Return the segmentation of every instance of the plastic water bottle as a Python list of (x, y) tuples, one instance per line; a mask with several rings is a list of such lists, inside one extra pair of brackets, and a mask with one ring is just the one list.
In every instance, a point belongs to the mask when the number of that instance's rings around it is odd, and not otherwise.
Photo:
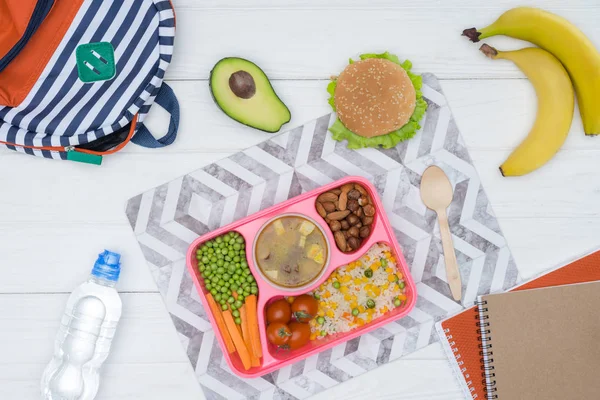
[(115, 286), (120, 275), (120, 254), (105, 250), (98, 258), (87, 281), (74, 290), (68, 301), (55, 342), (54, 355), (44, 372), (41, 384), (43, 399), (52, 400), (90, 400), (94, 398), (99, 386), (99, 370), (108, 355), (112, 339), (121, 315), (122, 303)]

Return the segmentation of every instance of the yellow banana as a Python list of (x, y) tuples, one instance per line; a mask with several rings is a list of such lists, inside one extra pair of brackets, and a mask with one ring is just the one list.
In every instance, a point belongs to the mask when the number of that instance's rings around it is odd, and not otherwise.
[(550, 52), (561, 61), (567, 70), (573, 82), (577, 96), (585, 133), (590, 136), (600, 134), (600, 54), (593, 44), (579, 29), (564, 18), (540, 9), (525, 7), (519, 7), (510, 10), (501, 15), (494, 23), (482, 29), (466, 29), (463, 34), (476, 43), (481, 39), (496, 35), (504, 35), (528, 41)]
[(534, 125), (526, 138), (499, 168), (503, 176), (517, 176), (527, 174), (542, 166), (552, 158), (560, 148), (566, 139), (572, 122), (574, 107), (574, 90), (566, 70), (556, 57), (543, 49), (535, 48), (527, 48), (515, 51), (499, 51), (485, 44), (479, 49), (491, 59), (503, 59), (512, 61), (522, 70), (534, 86), (538, 100), (538, 110)]

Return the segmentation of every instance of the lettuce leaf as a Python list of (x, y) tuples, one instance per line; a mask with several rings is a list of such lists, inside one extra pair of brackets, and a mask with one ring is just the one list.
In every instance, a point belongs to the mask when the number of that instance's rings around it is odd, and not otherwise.
[[(338, 117), (329, 130), (332, 134), (333, 139), (339, 141), (347, 140), (349, 149), (356, 149), (370, 147), (382, 147), (386, 149), (394, 147), (400, 142), (412, 138), (421, 127), (420, 123), (427, 109), (427, 104), (423, 98), (422, 91), (422, 79), (420, 75), (414, 74), (410, 71), (412, 67), (412, 63), (408, 60), (401, 62), (397, 56), (386, 52), (379, 54), (372, 53), (359, 55), (361, 60), (372, 58), (379, 58), (388, 60), (399, 65), (405, 70), (415, 89), (416, 93), (416, 105), (413, 114), (407, 123), (399, 129), (384, 135), (368, 138), (363, 137), (352, 132), (344, 126)], [(327, 87), (327, 91), (330, 96), (328, 101), (333, 110), (335, 111), (334, 93), (337, 85), (336, 80), (332, 80)], [(350, 65), (354, 61), (350, 59)]]

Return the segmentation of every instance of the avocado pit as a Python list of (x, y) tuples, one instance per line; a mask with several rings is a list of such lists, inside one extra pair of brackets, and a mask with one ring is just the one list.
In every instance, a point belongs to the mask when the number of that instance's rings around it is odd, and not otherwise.
[(229, 86), (233, 93), (238, 97), (245, 99), (250, 99), (255, 95), (256, 91), (256, 85), (254, 79), (251, 74), (245, 71), (241, 70), (232, 74), (229, 79)]

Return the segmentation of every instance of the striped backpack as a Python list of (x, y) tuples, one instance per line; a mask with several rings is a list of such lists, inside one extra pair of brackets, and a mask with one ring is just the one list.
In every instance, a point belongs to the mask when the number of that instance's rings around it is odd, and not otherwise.
[[(162, 81), (172, 56), (175, 30), (175, 16), (170, 0), (0, 0), (0, 143), (12, 150), (41, 157), (100, 164), (103, 156), (120, 150), (130, 141), (141, 146), (153, 148), (167, 146), (175, 140), (179, 122), (179, 105), (172, 89)], [(169, 112), (171, 117), (168, 134), (157, 140), (142, 123), (154, 101)]]

